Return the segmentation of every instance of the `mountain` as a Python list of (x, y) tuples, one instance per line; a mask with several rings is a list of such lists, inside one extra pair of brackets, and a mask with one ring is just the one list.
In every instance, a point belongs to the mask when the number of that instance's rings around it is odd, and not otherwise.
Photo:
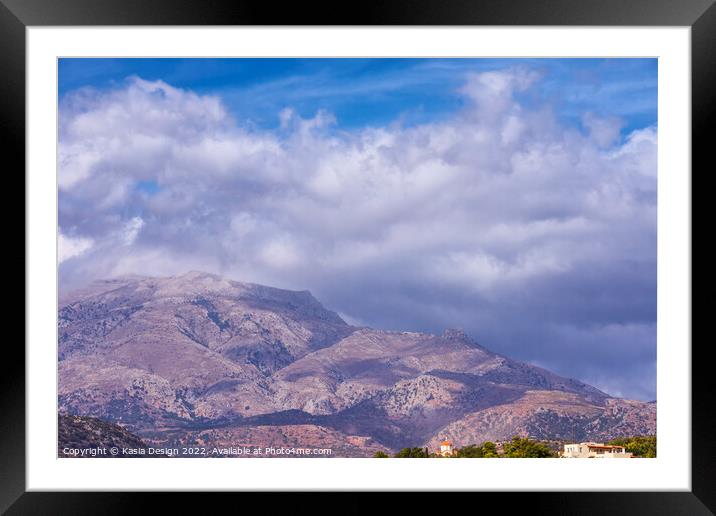
[[(78, 457), (77, 451), (74, 453), (70, 450), (86, 450), (84, 457), (93, 455), (88, 455), (89, 451), (98, 449), (107, 450), (103, 456), (112, 457), (109, 453), (109, 449), (113, 447), (118, 449), (127, 448), (134, 450), (147, 449), (147, 445), (138, 437), (117, 424), (109, 423), (93, 417), (58, 415), (58, 457)], [(126, 455), (133, 458), (139, 455)]]
[(599, 440), (628, 435), (655, 433), (655, 404), (614, 398), (591, 386), (491, 352), (457, 330), (446, 330), (442, 335), (385, 331), (352, 326), (324, 307), (307, 291), (296, 292), (229, 280), (212, 274), (192, 272), (178, 277), (158, 278), (133, 276), (98, 282), (61, 298), (58, 317), (59, 349), (59, 406), (64, 413), (93, 416), (122, 424), (149, 442), (165, 445), (212, 443), (231, 444), (232, 439), (269, 446), (277, 442), (299, 446), (302, 442), (327, 443), (344, 456), (370, 455), (377, 449), (391, 450), (408, 446), (432, 445), (448, 436), (459, 446), (518, 434), (546, 438)]

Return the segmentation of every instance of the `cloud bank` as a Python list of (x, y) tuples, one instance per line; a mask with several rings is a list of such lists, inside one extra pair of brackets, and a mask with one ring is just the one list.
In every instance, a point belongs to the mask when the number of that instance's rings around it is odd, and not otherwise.
[(344, 132), (331, 112), (320, 110), (312, 118), (302, 118), (289, 108), (275, 114), (281, 125), (277, 131), (250, 130), (231, 117), (220, 98), (133, 77), (117, 90), (80, 89), (64, 96), (60, 106), (59, 190), (61, 290), (76, 288), (94, 278), (125, 274), (171, 275), (194, 269), (219, 273), (239, 280), (312, 291), (324, 304), (359, 322), (381, 328), (439, 332), (448, 327), (461, 327), (488, 348), (587, 381), (614, 394), (643, 399), (655, 399), (656, 321), (656, 127), (646, 127), (621, 137), (621, 120), (584, 113), (581, 127), (562, 125), (548, 105), (526, 105), (518, 99), (543, 78), (526, 68), (468, 74), (460, 91), (465, 107), (446, 120), (405, 128), (399, 123)]

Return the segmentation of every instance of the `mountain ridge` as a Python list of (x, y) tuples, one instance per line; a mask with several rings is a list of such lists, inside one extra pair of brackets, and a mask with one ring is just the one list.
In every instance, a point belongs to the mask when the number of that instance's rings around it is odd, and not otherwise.
[[(448, 329), (440, 335), (380, 330), (347, 324), (336, 312), (327, 309), (308, 291), (291, 291), (225, 279), (217, 275), (193, 271), (182, 275), (162, 278), (134, 276), (99, 281), (63, 297), (58, 314), (59, 405), (65, 413), (98, 417), (122, 424), (140, 436), (166, 442), (167, 436), (181, 443), (211, 428), (238, 428), (280, 426), (306, 425), (328, 429), (333, 443), (343, 434), (351, 442), (362, 436), (374, 444), (393, 449), (404, 446), (431, 444), (447, 436), (464, 445), (485, 436), (510, 438), (510, 433), (564, 437), (565, 432), (585, 436), (616, 437), (633, 433), (655, 433), (655, 405), (613, 397), (585, 383), (491, 352), (460, 330)], [(257, 431), (242, 435), (278, 435), (274, 432)], [(358, 453), (353, 445), (340, 448)], [(310, 435), (329, 435), (312, 429)]]

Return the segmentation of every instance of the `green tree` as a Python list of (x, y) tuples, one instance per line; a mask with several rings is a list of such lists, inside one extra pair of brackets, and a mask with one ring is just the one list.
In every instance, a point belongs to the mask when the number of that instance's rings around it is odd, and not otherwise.
[(464, 447), (456, 451), (455, 457), (462, 458), (498, 458), (497, 449), (495, 443), (489, 441), (485, 441), (479, 446), (475, 444)]
[(394, 455), (397, 458), (429, 458), (430, 456), (426, 448), (413, 447), (411, 448), (404, 448)]
[(515, 436), (510, 442), (505, 443), (503, 447), (504, 453), (503, 457), (512, 458), (544, 458), (555, 457), (555, 453), (544, 444), (525, 438), (520, 438), (519, 436)]
[(611, 440), (608, 444), (622, 446), (624, 446), (626, 452), (632, 453), (635, 457), (650, 458), (656, 458), (656, 435), (651, 436), (636, 436), (619, 438)]
[(454, 456), (460, 458), (483, 458), (483, 452), (482, 447), (474, 444), (472, 445), (466, 446), (457, 450)]
[(373, 456), (373, 458), (389, 458), (389, 455), (382, 451), (376, 451)]
[(490, 441), (487, 441), (482, 444), (483, 458), (495, 458), (499, 457), (497, 450), (496, 444)]

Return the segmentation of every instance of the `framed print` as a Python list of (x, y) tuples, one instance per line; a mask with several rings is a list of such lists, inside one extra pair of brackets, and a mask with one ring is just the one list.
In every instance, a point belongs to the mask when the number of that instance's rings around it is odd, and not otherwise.
[(541, 512), (632, 513), (709, 514), (714, 508), (712, 396), (703, 345), (691, 340), (691, 170), (707, 166), (705, 127), (713, 113), (715, 12), (712, 2), (535, 3), (392, 3), (345, 18), (310, 10), (277, 12), (251, 5), (151, 2), (147, 5), (2, 1), (5, 150), (26, 173), (25, 346), (8, 364), (3, 395), (3, 508), (10, 513), (92, 513), (92, 507), (139, 507), (135, 491), (531, 491), (524, 503)]

